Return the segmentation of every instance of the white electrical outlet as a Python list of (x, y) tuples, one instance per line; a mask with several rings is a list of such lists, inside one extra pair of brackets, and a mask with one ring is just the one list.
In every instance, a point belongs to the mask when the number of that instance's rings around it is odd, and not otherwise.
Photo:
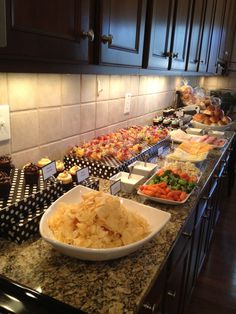
[(126, 93), (125, 96), (124, 112), (124, 114), (126, 114), (130, 113), (131, 102), (131, 98), (132, 94), (130, 93)]
[(1, 105), (0, 103), (0, 141), (10, 140), (10, 123), (9, 110), (9, 106), (7, 105)]

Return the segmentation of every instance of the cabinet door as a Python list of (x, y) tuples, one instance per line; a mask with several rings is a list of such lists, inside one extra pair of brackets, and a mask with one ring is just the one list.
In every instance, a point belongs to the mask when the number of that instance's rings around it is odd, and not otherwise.
[(224, 16), (223, 23), (222, 31), (220, 41), (220, 46), (218, 59), (220, 62), (218, 70), (217, 68), (217, 73), (221, 74), (221, 70), (224, 73), (227, 69), (231, 54), (233, 45), (233, 41), (234, 33), (232, 30), (235, 29), (236, 22), (235, 19), (235, 14), (236, 4), (234, 0), (226, 0), (225, 12)]
[(199, 0), (194, 2), (194, 6), (193, 11), (194, 13), (191, 28), (191, 30), (189, 48), (188, 64), (187, 69), (189, 71), (197, 71), (198, 69), (199, 64), (200, 60), (200, 52), (201, 42), (203, 31), (203, 27), (205, 8), (206, 1), (204, 0)]
[(187, 279), (189, 267), (190, 251), (191, 246), (188, 244), (183, 251), (179, 260), (175, 265), (168, 280), (166, 289), (164, 305), (164, 313), (173, 314), (178, 314), (183, 313), (185, 302), (185, 295)]
[(175, 15), (175, 27), (172, 39), (171, 51), (172, 53), (171, 63), (170, 67), (174, 70), (185, 70), (187, 61), (187, 54), (189, 39), (191, 19), (192, 5), (192, 0), (185, 1), (187, 0), (176, 0)]
[(17, 0), (6, 1), (7, 31), (7, 43), (6, 47), (0, 49), (0, 54), (12, 58), (16, 58), (30, 60), (57, 61), (88, 62), (88, 39), (81, 37), (82, 32), (89, 31), (89, 19), (90, 1), (84, 0), (39, 0), (25, 0), (21, 1)]
[(146, 13), (146, 0), (121, 0), (117, 1), (115, 0), (103, 0), (101, 3), (101, 31), (100, 38), (101, 42), (100, 47), (100, 63), (105, 64), (136, 66), (141, 67), (142, 65), (144, 37), (145, 17)]
[(217, 71), (217, 65), (220, 48), (220, 40), (222, 32), (223, 20), (225, 12), (225, 8), (226, 0), (217, 0), (216, 9), (215, 13), (213, 30), (211, 44), (209, 59), (207, 72), (212, 73), (216, 73)]
[(203, 33), (201, 45), (200, 59), (199, 70), (201, 72), (206, 72), (207, 70), (208, 63), (210, 52), (211, 43), (211, 39), (212, 35), (214, 18), (216, 6), (216, 0), (207, 0), (206, 3), (207, 4), (205, 9)]
[(173, 7), (174, 9), (173, 1), (169, 0), (164, 1), (160, 0), (155, 0), (152, 2), (152, 6), (148, 7), (148, 17), (146, 33), (146, 46), (148, 51), (147, 54), (147, 59), (143, 66), (147, 66), (149, 68), (166, 69), (167, 71), (169, 65), (170, 43), (173, 24)]

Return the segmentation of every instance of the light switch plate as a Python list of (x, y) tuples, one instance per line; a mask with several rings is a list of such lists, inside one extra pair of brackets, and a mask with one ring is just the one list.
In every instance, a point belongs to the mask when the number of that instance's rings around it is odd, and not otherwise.
[(9, 111), (10, 113), (9, 106), (10, 105), (1, 105), (0, 103), (0, 141), (10, 140), (10, 116)]
[(131, 98), (132, 94), (130, 93), (126, 93), (125, 96), (125, 101), (124, 110), (124, 114), (126, 114), (130, 113), (131, 102)]

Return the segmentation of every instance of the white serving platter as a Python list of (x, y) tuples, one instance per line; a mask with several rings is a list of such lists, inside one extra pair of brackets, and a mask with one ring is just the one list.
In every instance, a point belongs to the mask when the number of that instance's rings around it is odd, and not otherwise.
[(171, 216), (170, 213), (148, 206), (124, 198), (120, 198), (120, 200), (126, 208), (128, 210), (139, 214), (146, 219), (150, 226), (150, 234), (142, 240), (120, 247), (104, 249), (98, 249), (78, 247), (60, 242), (54, 236), (48, 225), (48, 219), (57, 212), (60, 202), (67, 203), (78, 203), (82, 200), (82, 195), (94, 190), (78, 185), (62, 196), (51, 205), (46, 211), (42, 217), (40, 223), (40, 233), (43, 239), (50, 244), (57, 250), (63, 254), (83, 260), (96, 261), (102, 261), (116, 259), (127, 255), (141, 248), (149, 241), (156, 236), (169, 220)]

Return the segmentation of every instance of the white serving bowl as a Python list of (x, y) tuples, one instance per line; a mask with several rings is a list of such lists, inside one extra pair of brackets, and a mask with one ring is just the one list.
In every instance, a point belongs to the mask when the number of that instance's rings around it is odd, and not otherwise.
[(191, 123), (194, 128), (199, 128), (209, 130), (214, 130), (223, 131), (229, 129), (233, 124), (233, 122), (230, 123), (226, 125), (221, 126), (215, 125), (217, 126), (212, 125), (208, 125), (201, 123), (192, 120)]
[(132, 173), (129, 178), (129, 173), (125, 172), (120, 172), (110, 178), (111, 183), (121, 180), (121, 191), (128, 193), (132, 193), (138, 185), (141, 185), (145, 180), (144, 176), (139, 175)]
[(151, 176), (153, 174), (157, 167), (157, 164), (150, 163), (146, 162), (146, 165), (144, 161), (136, 161), (127, 167), (130, 169), (133, 168), (132, 173), (135, 174), (143, 176), (146, 178)]
[(67, 203), (79, 203), (83, 194), (93, 191), (92, 189), (79, 185), (78, 185), (62, 196), (49, 207), (41, 218), (39, 227), (42, 238), (50, 244), (57, 250), (63, 254), (83, 260), (98, 261), (104, 261), (119, 258), (127, 255), (139, 249), (143, 246), (155, 236), (156, 236), (159, 232), (169, 220), (171, 215), (164, 211), (148, 206), (126, 199), (120, 198), (121, 201), (126, 208), (128, 210), (139, 214), (146, 219), (150, 227), (150, 234), (142, 240), (120, 247), (105, 249), (98, 249), (78, 247), (60, 242), (54, 236), (48, 225), (48, 219), (55, 214), (59, 207), (58, 205), (62, 202)]
[(186, 131), (186, 133), (196, 135), (201, 135), (205, 132), (204, 131), (203, 129), (195, 128), (187, 128)]

